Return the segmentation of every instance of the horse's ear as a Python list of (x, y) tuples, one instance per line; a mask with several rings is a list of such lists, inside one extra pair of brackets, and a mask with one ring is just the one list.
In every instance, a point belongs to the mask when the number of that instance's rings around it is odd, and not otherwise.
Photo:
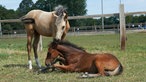
[(63, 12), (64, 20), (67, 21), (68, 16), (65, 12), (64, 14)]
[(67, 19), (66, 24), (66, 31), (68, 31), (70, 27), (69, 21)]
[(58, 16), (54, 13), (52, 13), (53, 16), (57, 18)]

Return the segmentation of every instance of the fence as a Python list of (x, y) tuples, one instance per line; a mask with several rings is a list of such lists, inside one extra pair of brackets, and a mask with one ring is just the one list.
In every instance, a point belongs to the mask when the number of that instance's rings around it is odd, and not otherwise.
[[(121, 4), (120, 3), (119, 10), (120, 13), (106, 14), (93, 15), (83, 16), (69, 16), (69, 20), (80, 19), (90, 18), (99, 17), (115, 16), (119, 16), (120, 18), (119, 17), (120, 21), (120, 33), (121, 41), (120, 39), (121, 43), (121, 50), (125, 50), (126, 36), (125, 29), (126, 31), (125, 26), (126, 28), (125, 23), (125, 16), (129, 15), (138, 14), (146, 14), (146, 12), (131, 12), (125, 13), (124, 10), (124, 6), (125, 5)], [(10, 19), (8, 20), (0, 20), (0, 23), (7, 22), (8, 23), (17, 22), (21, 22), (21, 20), (19, 19)], [(2, 34), (1, 27), (1, 23), (0, 26), (0, 34)]]

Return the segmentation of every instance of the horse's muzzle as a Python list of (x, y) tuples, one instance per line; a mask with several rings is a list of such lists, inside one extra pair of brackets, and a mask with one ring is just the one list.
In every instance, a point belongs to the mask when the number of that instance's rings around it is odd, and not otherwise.
[(62, 40), (58, 39), (54, 38), (53, 41), (53, 42), (57, 43), (61, 41)]
[(62, 40), (56, 39), (54, 37), (52, 44), (52, 48), (56, 48), (57, 44)]
[(44, 72), (45, 72), (50, 69), (53, 71), (56, 69), (52, 66), (54, 65), (48, 64), (47, 64), (45, 68), (43, 68), (39, 71)]
[(48, 67), (52, 65), (50, 64), (44, 64)]

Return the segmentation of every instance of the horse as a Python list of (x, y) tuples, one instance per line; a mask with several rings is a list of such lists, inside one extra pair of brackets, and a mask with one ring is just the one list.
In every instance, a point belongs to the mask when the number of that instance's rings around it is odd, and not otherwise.
[[(66, 72), (80, 72), (89, 73), (91, 74), (83, 74), (83, 78), (84, 76), (85, 75), (88, 77), (106, 76), (111, 76), (120, 75), (123, 71), (123, 67), (119, 60), (113, 55), (109, 53), (98, 53), (92, 54), (85, 51), (85, 49), (67, 41), (59, 41), (58, 43), (54, 42), (51, 42), (50, 46), (49, 44), (48, 52), (46, 58), (45, 63), (48, 68), (51, 67), (53, 67), (62, 70)], [(55, 64), (58, 61), (59, 61), (63, 63), (65, 65)]]
[[(40, 37), (40, 35), (46, 36), (49, 37), (53, 37), (55, 41), (56, 40), (63, 40), (65, 37), (70, 27), (68, 19), (68, 17), (67, 13), (66, 8), (62, 7), (64, 6), (58, 5), (60, 6), (55, 7), (55, 10), (51, 12), (48, 12), (40, 10), (32, 10), (28, 12), (25, 16), (21, 17), (22, 23), (23, 21), (26, 30), (27, 36), (27, 45), (28, 59), (29, 69), (32, 69), (32, 63), (30, 55), (31, 49), (32, 45), (31, 47), (32, 40), (33, 40), (33, 47), (35, 59), (36, 63), (39, 68), (41, 68), (41, 64), (39, 62), (38, 58), (37, 49)], [(34, 41), (33, 39), (34, 38)]]

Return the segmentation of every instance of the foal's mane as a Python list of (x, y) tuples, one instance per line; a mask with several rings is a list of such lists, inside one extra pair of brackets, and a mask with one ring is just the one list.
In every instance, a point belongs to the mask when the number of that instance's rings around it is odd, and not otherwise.
[(67, 14), (67, 13), (66, 9), (68, 8), (64, 8), (62, 5), (58, 5), (60, 6), (55, 7), (55, 11), (57, 12), (54, 13), (58, 16), (62, 16), (64, 12), (65, 13)]
[(57, 41), (59, 42), (55, 42), (57, 44), (53, 44), (55, 43), (53, 41), (51, 44), (52, 46), (58, 44), (59, 45), (68, 46), (72, 47), (76, 49), (78, 49), (82, 51), (84, 51), (86, 50), (82, 47), (80, 47), (68, 41)]

